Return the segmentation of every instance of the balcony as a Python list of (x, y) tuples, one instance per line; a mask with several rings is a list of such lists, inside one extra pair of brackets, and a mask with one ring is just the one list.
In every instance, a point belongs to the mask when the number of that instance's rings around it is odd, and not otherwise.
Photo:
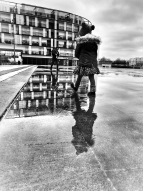
[(29, 52), (30, 51), (27, 50), (23, 51), (23, 54), (29, 54)]
[(65, 16), (65, 20), (68, 22), (72, 22), (72, 18), (68, 17), (70, 16)]
[(73, 45), (69, 45), (68, 48), (69, 49), (74, 49), (74, 46)]
[(39, 46), (39, 42), (32, 42), (32, 45), (37, 46)]
[(55, 14), (47, 14), (47, 17), (50, 19), (55, 19)]
[(70, 57), (68, 56), (73, 57), (73, 54), (71, 53), (60, 53), (60, 56), (67, 56)]
[(13, 40), (11, 39), (7, 40), (5, 40), (5, 43), (8, 44), (13, 44)]
[(27, 40), (22, 40), (22, 44), (25, 45), (29, 45), (29, 41)]
[(62, 39), (65, 40), (66, 38), (66, 36), (64, 36), (58, 35), (57, 37), (58, 39)]
[(10, 8), (10, 13), (17, 13), (17, 10), (11, 7)]
[(67, 27), (66, 30), (68, 31), (72, 31), (72, 27)]
[(43, 41), (42, 45), (43, 47), (47, 47), (47, 43), (44, 43)]
[(9, 33), (9, 29), (7, 28), (3, 28), (2, 27), (1, 32)]
[(40, 52), (38, 51), (32, 51), (32, 55), (39, 55)]
[(58, 29), (60, 30), (64, 30), (64, 26), (59, 26)]
[(58, 16), (58, 19), (61, 20), (65, 20), (65, 16)]
[(79, 20), (78, 22), (78, 19), (75, 19), (75, 23), (78, 24)]
[(35, 22), (29, 22), (29, 26), (34, 26), (35, 28)]
[(78, 28), (74, 28), (74, 32), (78, 32)]
[(35, 12), (35, 14), (36, 16), (46, 18), (47, 16), (47, 14), (42, 12)]
[(4, 18), (0, 18), (0, 22), (11, 23), (11, 19), (10, 18), (6, 18), (2, 17)]
[(36, 36), (43, 36), (43, 32), (33, 32), (33, 35)]
[(68, 40), (72, 40), (72, 39), (71, 35), (69, 38), (68, 36)]
[(22, 31), (22, 34), (30, 35), (30, 31)]
[(30, 10), (20, 9), (20, 14), (29, 15), (35, 15), (35, 12)]
[(46, 28), (46, 24), (44, 23), (40, 23), (39, 22), (38, 27), (42, 27)]
[(51, 43), (47, 43), (47, 47), (51, 47)]
[(59, 42), (58, 47), (65, 48), (66, 48), (66, 44), (60, 44)]
[(39, 51), (40, 56), (41, 55), (44, 55), (44, 51)]

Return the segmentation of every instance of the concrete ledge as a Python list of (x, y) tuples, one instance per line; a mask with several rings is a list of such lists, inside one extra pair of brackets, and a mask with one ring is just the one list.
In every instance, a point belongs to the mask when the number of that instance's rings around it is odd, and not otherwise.
[(14, 76), (0, 83), (0, 99), (1, 97), (0, 102), (0, 121), (7, 110), (8, 106), (9, 107), (13, 100), (17, 95), (20, 90), (25, 84), (28, 80), (33, 72), (34, 72), (37, 67), (38, 66), (33, 66), (31, 67), (26, 69), (25, 71), (21, 72)]

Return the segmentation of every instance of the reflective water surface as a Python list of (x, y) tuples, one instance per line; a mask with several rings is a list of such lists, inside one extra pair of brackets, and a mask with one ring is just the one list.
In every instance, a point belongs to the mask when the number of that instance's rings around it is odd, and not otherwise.
[(143, 101), (142, 97), (143, 93), (143, 83), (142, 70), (108, 69), (101, 69), (101, 73), (98, 77), (97, 90), (96, 97), (87, 97), (88, 83), (88, 78), (83, 78), (78, 94), (73, 94), (69, 84), (75, 81), (76, 77), (71, 70), (60, 69), (58, 73), (54, 70), (52, 72), (46, 68), (39, 67), (32, 75), (18, 95), (1, 124), (0, 139), (0, 184), (0, 190), (20, 190), (24, 191), (33, 190), (55, 190), (59, 191), (76, 190), (102, 190), (107, 191), (122, 190), (126, 191), (133, 190), (142, 190), (143, 186), (142, 180), (143, 174), (143, 128)]
[[(74, 99), (70, 98), (73, 92), (70, 86), (71, 82), (73, 82), (76, 80), (76, 76), (73, 75), (72, 71), (68, 70), (63, 72), (49, 71), (51, 70), (40, 68), (40, 67), (36, 69), (36, 70), (32, 75), (27, 83), (19, 94), (13, 105), (11, 107), (6, 117), (6, 118), (25, 117), (44, 115), (48, 115), (51, 113), (55, 113), (62, 110), (67, 110), (71, 111), (74, 106)], [(78, 93), (83, 100), (83, 103), (86, 104), (87, 98), (86, 93), (87, 95), (88, 85), (88, 79), (89, 78), (85, 77), (82, 80), (81, 85), (79, 88)]]

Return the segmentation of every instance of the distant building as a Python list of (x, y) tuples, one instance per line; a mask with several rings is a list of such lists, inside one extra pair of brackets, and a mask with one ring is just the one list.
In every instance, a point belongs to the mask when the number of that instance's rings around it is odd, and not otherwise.
[(99, 60), (99, 65), (102, 65), (100, 66), (107, 68), (105, 67), (111, 68), (112, 64), (112, 61), (109, 59), (103, 58)]
[(129, 61), (129, 66), (132, 67), (139, 68), (143, 68), (143, 57), (139, 57), (141, 58), (137, 57), (135, 58), (130, 58)]

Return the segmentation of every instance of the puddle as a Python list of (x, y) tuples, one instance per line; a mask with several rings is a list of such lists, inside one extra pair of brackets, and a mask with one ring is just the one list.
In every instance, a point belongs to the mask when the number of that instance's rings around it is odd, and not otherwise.
[[(70, 86), (70, 84), (76, 80), (76, 76), (71, 72), (67, 71), (59, 71), (57, 74), (56, 71), (51, 72), (51, 71), (45, 68), (38, 67), (32, 75), (27, 83), (17, 97), (6, 116), (6, 118), (28, 117), (43, 115), (48, 115), (56, 113), (59, 113), (63, 111), (70, 111), (73, 109), (74, 105), (74, 99), (71, 98), (71, 95), (73, 92)], [(87, 77), (83, 77), (81, 84), (79, 88), (78, 93), (81, 100), (82, 98), (82, 104), (84, 107), (87, 103), (88, 78)]]

